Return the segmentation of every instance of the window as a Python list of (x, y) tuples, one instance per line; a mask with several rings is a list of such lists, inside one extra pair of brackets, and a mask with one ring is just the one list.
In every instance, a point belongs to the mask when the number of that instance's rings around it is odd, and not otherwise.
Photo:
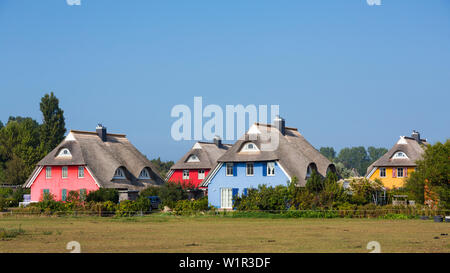
[(403, 177), (404, 175), (403, 168), (397, 168), (397, 177)]
[(268, 162), (267, 165), (267, 176), (274, 176), (275, 174), (275, 162)]
[(83, 166), (79, 166), (78, 169), (78, 178), (84, 178), (84, 168)]
[(125, 174), (123, 168), (120, 168), (116, 169), (116, 170), (113, 178), (116, 179), (125, 179)]
[(70, 149), (65, 148), (63, 149), (58, 153), (57, 157), (70, 157), (72, 156), (69, 150)]
[(43, 189), (42, 199), (46, 198), (44, 197), (49, 197), (50, 195), (50, 190), (48, 189)]
[(232, 208), (232, 189), (230, 188), (222, 188), (221, 191), (221, 208)]
[(67, 190), (66, 189), (62, 189), (62, 195), (61, 199), (64, 203), (66, 201), (67, 197)]
[(205, 170), (201, 169), (202, 170), (198, 170), (198, 179), (204, 179), (205, 177)]
[(309, 178), (310, 177), (312, 173), (312, 169), (310, 165), (309, 167), (308, 165), (306, 177)]
[(386, 168), (380, 168), (380, 177), (386, 177)]
[(52, 168), (50, 167), (46, 167), (46, 177), (47, 179), (51, 178), (51, 172)]
[(150, 176), (149, 172), (147, 168), (144, 168), (140, 173), (139, 178), (142, 179), (150, 179)]
[(68, 168), (67, 166), (63, 166), (62, 169), (62, 178), (68, 178)]
[(86, 189), (80, 189), (80, 199), (81, 201), (85, 201), (86, 199), (87, 193)]
[(254, 174), (254, 164), (252, 163), (247, 163), (246, 166), (246, 175), (249, 176), (253, 176)]
[(393, 157), (395, 159), (404, 159), (408, 158), (407, 155), (403, 152), (399, 151), (395, 153)]
[(226, 166), (226, 176), (233, 176), (234, 174), (234, 167), (233, 163), (227, 163)]
[(253, 143), (246, 143), (242, 149), (242, 151), (247, 152), (254, 152), (259, 151), (259, 150), (255, 144)]
[(189, 178), (189, 170), (183, 170), (183, 180), (188, 180)]
[(200, 161), (197, 155), (192, 155), (188, 158), (187, 162), (200, 162)]

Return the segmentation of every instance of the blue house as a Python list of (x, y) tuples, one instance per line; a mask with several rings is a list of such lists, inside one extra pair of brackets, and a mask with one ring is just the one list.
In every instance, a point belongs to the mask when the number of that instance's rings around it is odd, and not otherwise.
[(208, 201), (214, 207), (222, 209), (232, 209), (233, 204), (232, 200), (235, 195), (245, 195), (248, 189), (257, 187), (264, 184), (268, 186), (287, 185), (293, 177), (297, 177), (299, 186), (305, 186), (307, 180), (314, 170), (323, 176), (330, 171), (335, 172), (335, 166), (309, 143), (295, 128), (286, 127), (284, 119), (277, 117), (272, 125), (255, 123), (244, 136), (239, 139), (225, 154), (218, 159), (218, 164), (206, 177), (201, 186), (208, 187)]

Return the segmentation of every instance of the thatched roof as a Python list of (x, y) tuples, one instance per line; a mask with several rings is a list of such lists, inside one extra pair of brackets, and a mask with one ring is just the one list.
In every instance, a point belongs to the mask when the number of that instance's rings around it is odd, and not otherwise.
[[(422, 158), (424, 151), (424, 147), (429, 144), (424, 138), (419, 140), (412, 137), (401, 136), (397, 143), (386, 153), (380, 158), (368, 167), (366, 177), (370, 174), (374, 168), (381, 167), (413, 167), (417, 166), (416, 161)], [(402, 152), (406, 154), (407, 158), (392, 158), (398, 152)]]
[[(311, 164), (315, 164), (320, 175), (325, 176), (329, 167), (334, 168), (333, 162), (331, 162), (317, 150), (300, 134), (296, 128), (285, 127), (285, 132), (284, 136), (275, 126), (257, 123), (250, 128), (248, 132), (235, 143), (223, 156), (218, 159), (218, 163), (235, 162), (278, 161), (290, 178), (297, 177), (299, 181), (298, 184), (303, 187), (306, 183), (307, 168)], [(254, 143), (258, 148), (259, 152), (242, 152), (241, 149), (248, 141)], [(264, 149), (263, 146), (267, 146), (271, 139), (275, 139), (277, 136), (279, 145), (273, 149)], [(202, 186), (207, 186), (215, 173), (211, 172), (205, 180)]]
[[(59, 166), (82, 165), (86, 166), (91, 173), (98, 184), (102, 187), (135, 190), (140, 190), (150, 185), (159, 185), (164, 182), (151, 162), (134, 147), (128, 140), (125, 135), (113, 134), (107, 134), (106, 141), (102, 141), (96, 132), (88, 132), (71, 130), (68, 136), (52, 151), (38, 163), (35, 172), (42, 166)], [(120, 167), (124, 168), (126, 179), (113, 179), (115, 172)], [(151, 179), (139, 179), (139, 175), (144, 168), (148, 169)], [(67, 148), (71, 152), (71, 157), (59, 157), (58, 155), (63, 148)], [(34, 175), (34, 172), (27, 181), (25, 185), (29, 187), (33, 181), (31, 181)]]
[[(184, 156), (171, 167), (171, 170), (184, 169), (211, 169), (215, 167), (217, 163), (218, 158), (222, 156), (232, 145), (227, 144), (223, 144), (217, 145), (215, 143), (205, 142), (197, 142)], [(197, 156), (199, 160), (198, 162), (188, 162), (188, 159), (193, 155)]]

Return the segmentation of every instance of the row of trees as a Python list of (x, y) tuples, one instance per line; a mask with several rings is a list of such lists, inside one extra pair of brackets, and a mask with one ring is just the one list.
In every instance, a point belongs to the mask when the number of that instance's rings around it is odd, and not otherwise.
[(0, 123), (0, 184), (11, 184), (16, 185), (24, 183), (27, 178), (32, 171), (36, 163), (57, 146), (63, 139), (66, 131), (65, 124), (64, 112), (59, 106), (59, 101), (53, 93), (43, 95), (40, 104), (40, 109), (43, 116), (41, 125), (35, 120), (29, 117), (14, 116), (10, 116), (6, 124)]
[(339, 154), (337, 154), (333, 147), (321, 147), (320, 152), (331, 161), (335, 163), (339, 176), (346, 178), (351, 176), (355, 176), (355, 173), (352, 173), (352, 169), (356, 170), (360, 176), (364, 176), (368, 167), (382, 156), (388, 151), (386, 148), (376, 148), (372, 146), (366, 148), (362, 146), (358, 147), (344, 148), (340, 150)]

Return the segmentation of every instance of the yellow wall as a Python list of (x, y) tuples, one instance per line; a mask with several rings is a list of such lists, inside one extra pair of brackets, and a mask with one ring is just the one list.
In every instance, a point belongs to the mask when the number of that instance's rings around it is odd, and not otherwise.
[[(396, 177), (392, 177), (392, 173), (393, 169), (392, 167), (385, 167), (386, 169), (386, 177), (380, 177), (380, 168), (376, 168), (378, 169), (369, 177), (369, 180), (379, 179), (383, 183), (384, 187), (389, 188), (387, 189), (398, 188), (403, 187), (405, 183), (406, 177), (402, 177), (400, 178)], [(408, 168), (408, 174), (406, 175), (410, 176), (411, 173), (414, 172), (414, 167), (406, 167), (398, 166), (398, 168)]]

